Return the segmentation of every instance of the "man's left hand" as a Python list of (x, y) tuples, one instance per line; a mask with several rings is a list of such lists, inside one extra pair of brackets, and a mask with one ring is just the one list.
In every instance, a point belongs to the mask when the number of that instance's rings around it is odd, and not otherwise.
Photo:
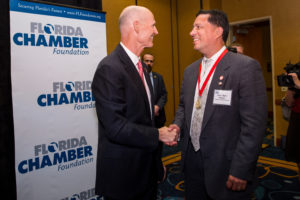
[(245, 190), (247, 185), (247, 181), (245, 180), (240, 179), (235, 177), (231, 175), (230, 174), (226, 183), (227, 188), (232, 190), (235, 191), (240, 191)]

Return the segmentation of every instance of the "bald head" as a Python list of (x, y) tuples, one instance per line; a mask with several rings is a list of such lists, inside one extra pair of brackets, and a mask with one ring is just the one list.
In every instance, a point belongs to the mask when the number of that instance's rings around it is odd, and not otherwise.
[(152, 15), (151, 11), (148, 9), (144, 7), (140, 6), (129, 6), (124, 9), (123, 10), (120, 15), (119, 20), (119, 28), (121, 32), (121, 35), (124, 30), (124, 29), (132, 27), (134, 21), (139, 21), (143, 19), (143, 15), (144, 17), (146, 12), (148, 15), (149, 13)]
[(155, 24), (156, 24), (154, 16), (150, 10), (144, 7), (138, 6), (129, 6), (124, 9), (121, 14), (119, 18), (119, 26), (121, 34), (121, 40), (122, 44), (126, 46), (130, 50), (138, 56), (140, 55), (144, 48), (153, 46), (153, 40), (154, 36), (158, 34)]

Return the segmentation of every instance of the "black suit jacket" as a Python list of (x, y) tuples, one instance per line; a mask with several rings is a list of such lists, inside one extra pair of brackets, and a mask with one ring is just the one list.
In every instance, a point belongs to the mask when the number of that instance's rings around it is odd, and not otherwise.
[[(96, 194), (106, 196), (115, 199), (132, 199), (144, 193), (146, 189), (156, 184), (163, 174), (162, 162), (159, 155), (158, 146), (158, 130), (154, 127), (153, 112), (153, 97), (152, 99), (152, 114), (150, 109), (146, 91), (142, 81), (135, 66), (130, 59), (123, 48), (119, 44), (114, 51), (100, 62), (94, 76), (92, 84), (92, 91), (95, 98), (97, 115), (99, 123), (99, 130), (97, 160), (96, 187), (95, 186)], [(149, 76), (144, 70), (145, 77), (152, 95), (153, 96), (152, 88)]]
[(165, 111), (164, 107), (167, 101), (167, 93), (162, 75), (158, 74), (160, 73), (152, 72), (153, 80), (154, 101), (154, 105), (158, 105), (160, 108), (159, 112), (159, 116), (155, 116), (155, 126), (158, 128), (163, 127), (166, 121), (166, 118)]
[[(259, 63), (252, 58), (239, 54), (228, 52), (219, 63), (212, 78), (211, 84), (209, 90), (204, 114), (200, 139), (200, 149), (203, 159), (205, 178), (205, 183), (208, 194), (215, 199), (239, 199), (239, 197), (251, 192), (254, 188), (256, 164), (262, 141), (266, 125), (267, 113), (267, 102), (266, 89), (264, 80)], [(183, 80), (180, 97), (180, 103), (175, 118), (174, 123), (180, 127), (184, 134), (182, 155), (183, 169), (184, 171), (185, 155), (190, 135), (191, 116), (193, 111), (194, 97), (200, 64), (202, 59), (193, 63), (185, 70)], [(243, 192), (234, 192), (226, 188), (226, 184), (229, 174), (248, 181), (247, 189)], [(231, 106), (213, 104), (214, 94), (216, 90), (228, 90), (232, 91)]]

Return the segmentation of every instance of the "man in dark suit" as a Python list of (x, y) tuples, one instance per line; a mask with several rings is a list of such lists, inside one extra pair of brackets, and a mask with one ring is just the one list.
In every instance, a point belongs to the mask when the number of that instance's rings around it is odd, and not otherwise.
[(164, 107), (167, 101), (167, 93), (162, 75), (158, 74), (160, 73), (154, 72), (152, 71), (154, 63), (154, 56), (149, 53), (145, 53), (143, 57), (143, 62), (147, 65), (146, 69), (149, 74), (153, 89), (154, 97), (154, 107), (155, 123), (155, 127), (159, 128), (163, 127), (166, 121), (166, 119)]
[(186, 68), (183, 78), (179, 106), (174, 120), (174, 124), (170, 125), (170, 129), (182, 130), (183, 138), (182, 161), (185, 181), (186, 200), (208, 199), (223, 200), (238, 200), (249, 199), (255, 187), (255, 173), (257, 160), (265, 130), (267, 115), (267, 100), (265, 84), (259, 63), (253, 59), (238, 53), (228, 52), (225, 46), (229, 30), (228, 20), (226, 14), (217, 10), (199, 10), (190, 33), (192, 37), (195, 49), (202, 53), (204, 58), (198, 60)]
[[(167, 90), (166, 92), (164, 81), (162, 76), (158, 73), (152, 71), (154, 63), (154, 56), (149, 53), (145, 53), (143, 57), (143, 61), (146, 65), (146, 71), (148, 72), (151, 82), (153, 88), (154, 104), (154, 114), (155, 128), (159, 128), (163, 127), (166, 121), (166, 119), (164, 107), (167, 101)], [(163, 148), (163, 143), (159, 141), (159, 155), (162, 156)], [(164, 166), (163, 166), (165, 171), (166, 171), (166, 167)]]
[(144, 7), (138, 6), (129, 6), (123, 10), (119, 18), (119, 26), (121, 34), (121, 41), (112, 53), (105, 57), (99, 64), (94, 76), (92, 87), (92, 91), (95, 98), (97, 115), (99, 123), (96, 182), (95, 190), (97, 195), (104, 196), (105, 200), (113, 199), (116, 200), (120, 199), (125, 200), (137, 199), (142, 200), (152, 200), (156, 199), (156, 193), (157, 181), (160, 181), (164, 175), (163, 167), (159, 153), (159, 141), (170, 144), (175, 143), (177, 135), (175, 131), (170, 131), (165, 127), (158, 129), (154, 127), (154, 122), (153, 93), (149, 75), (145, 72), (139, 58), (144, 48), (153, 46), (153, 37), (158, 34), (155, 24), (155, 20), (151, 11)]

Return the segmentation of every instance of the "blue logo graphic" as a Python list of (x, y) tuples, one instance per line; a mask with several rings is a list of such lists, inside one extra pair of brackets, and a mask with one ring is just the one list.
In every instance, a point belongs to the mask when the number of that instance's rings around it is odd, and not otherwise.
[(76, 194), (72, 196), (70, 200), (79, 200), (80, 198), (81, 197), (77, 194)]
[(51, 34), (54, 30), (54, 26), (50, 24), (48, 24), (44, 26), (44, 30), (47, 34)]
[[(49, 146), (48, 147), (48, 151), (53, 153), (54, 151), (55, 153), (56, 149), (58, 149), (58, 144), (55, 142), (51, 142)], [(55, 146), (56, 146), (56, 147), (55, 148)]]
[(74, 89), (74, 83), (72, 82), (67, 82), (69, 83), (65, 85), (66, 90), (68, 91), (72, 91), (72, 86)]

